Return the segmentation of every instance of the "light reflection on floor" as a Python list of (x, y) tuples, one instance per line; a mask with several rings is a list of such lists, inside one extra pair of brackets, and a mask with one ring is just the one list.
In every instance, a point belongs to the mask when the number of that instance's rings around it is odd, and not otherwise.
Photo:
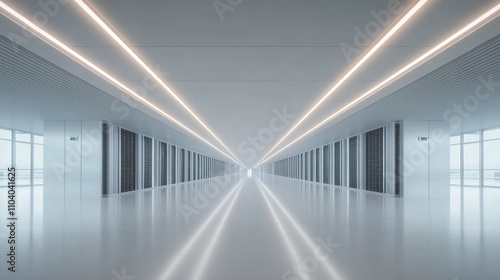
[(216, 181), (211, 179), (105, 198), (95, 201), (59, 201), (43, 200), (43, 187), (19, 187), (17, 203), (18, 226), (17, 231), (17, 270), (15, 274), (8, 272), (6, 263), (7, 213), (7, 188), (0, 188), (0, 279), (133, 279), (177, 279), (227, 280), (242, 279), (262, 280), (281, 279), (371, 279), (375, 280), (466, 279), (500, 279), (500, 188), (451, 187), (451, 199), (404, 199), (267, 175), (248, 178), (245, 174)]

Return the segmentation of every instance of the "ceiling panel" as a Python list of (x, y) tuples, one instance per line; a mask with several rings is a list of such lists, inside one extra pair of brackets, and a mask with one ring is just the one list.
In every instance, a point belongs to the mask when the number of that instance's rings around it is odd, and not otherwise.
[[(147, 1), (126, 0), (88, 1), (90, 5), (125, 39), (152, 68), (157, 69), (168, 83), (246, 165), (254, 165), (274, 143), (264, 143), (252, 158), (241, 152), (241, 144), (268, 129), (276, 115), (273, 111), (285, 108), (297, 121), (351, 66), (415, 1), (411, 0), (333, 0), (270, 0), (234, 1), (234, 7), (221, 15), (214, 6), (214, 1), (193, 0)], [(430, 0), (421, 10), (303, 124), (291, 136), (298, 136), (389, 74), (398, 69), (497, 2), (489, 0)], [(72, 1), (58, 5), (57, 11), (50, 15), (43, 27), (133, 88), (142, 86), (147, 75)], [(376, 98), (351, 111), (348, 115), (404, 87), (498, 34), (500, 24), (498, 19), (486, 27), (479, 29), (470, 37), (387, 88)], [(22, 46), (99, 90), (104, 97), (95, 98), (121, 98), (124, 93), (38, 39), (30, 38)], [(215, 140), (167, 94), (157, 88), (147, 91), (147, 98), (215, 144)], [(11, 0), (6, 2), (30, 18), (43, 10), (38, 1), (22, 0)], [(20, 28), (4, 17), (0, 17), (0, 35), (22, 34)], [(91, 101), (87, 101), (95, 116), (107, 116), (109, 107), (90, 106)], [(75, 119), (87, 117), (85, 109), (77, 108), (66, 117)], [(297, 146), (306, 146), (324, 141), (321, 133)], [(55, 106), (51, 112), (33, 112), (33, 118), (45, 118), (54, 115)], [(417, 111), (424, 105), (417, 102), (397, 106)], [(272, 140), (277, 141), (287, 130), (273, 131)], [(151, 110), (138, 106), (138, 110), (149, 116), (157, 117)], [(386, 120), (390, 114), (380, 112), (380, 118), (371, 118), (372, 122)], [(346, 55), (346, 44), (357, 48), (354, 55)], [(74, 100), (87, 99), (92, 97), (83, 93)], [(172, 123), (161, 120), (164, 124), (176, 127)]]
[(452, 134), (474, 130), (500, 126), (500, 65), (500, 34), (470, 51), (378, 101), (365, 107), (351, 115), (345, 115), (334, 123), (280, 154), (275, 159), (283, 158), (328, 143), (400, 120), (432, 120), (449, 121)]

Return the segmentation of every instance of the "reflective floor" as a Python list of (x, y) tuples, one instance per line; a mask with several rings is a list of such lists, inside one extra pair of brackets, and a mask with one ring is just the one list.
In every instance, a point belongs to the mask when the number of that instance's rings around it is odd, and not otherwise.
[(452, 187), (452, 199), (403, 199), (266, 175), (249, 178), (238, 175), (183, 184), (123, 195), (104, 198), (98, 201), (43, 201), (43, 187), (19, 187), (17, 203), (18, 212), (16, 273), (7, 272), (7, 190), (0, 187), (0, 279), (62, 279), (144, 280), (149, 279), (209, 280), (336, 279), (410, 280), (500, 279), (500, 189), (488, 188)]

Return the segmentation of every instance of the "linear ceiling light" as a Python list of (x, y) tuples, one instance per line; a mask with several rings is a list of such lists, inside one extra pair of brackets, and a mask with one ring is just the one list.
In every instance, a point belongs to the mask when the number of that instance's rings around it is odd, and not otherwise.
[(394, 73), (377, 85), (334, 113), (294, 140), (270, 156), (265, 159), (260, 161), (261, 164), (267, 161), (295, 143), (302, 139), (330, 121), (358, 104), (367, 98), (373, 95), (424, 63), (469, 35), (492, 20), (499, 16), (500, 4), (498, 4), (482, 15), (462, 28), (458, 31), (410, 63)]
[(64, 44), (53, 36), (36, 25), (0, 0), (0, 12), (17, 24), (31, 32), (42, 40), (54, 47), (72, 59), (115, 86), (127, 94), (139, 101), (143, 104), (177, 125), (205, 143), (241, 166), (241, 163), (225, 153), (208, 141), (174, 118), (158, 107), (135, 92), (129, 88), (112, 76), (78, 53)]
[[(169, 94), (195, 119), (231, 154), (234, 158), (238, 159), (232, 152), (216, 135), (187, 105), (183, 100), (179, 98), (171, 88), (146, 64), (139, 56), (136, 52), (130, 48), (118, 34), (114, 31), (112, 27), (103, 20), (94, 10), (89, 4), (82, 0), (75, 0), (79, 7), (83, 9), (106, 33), (124, 49), (130, 57), (131, 57), (152, 77), (160, 84), (165, 91)], [(240, 162), (241, 166), (244, 164)]]
[(351, 76), (371, 57), (375, 54), (378, 49), (385, 43), (414, 15), (429, 1), (427, 0), (420, 0), (411, 7), (405, 15), (398, 20), (396, 24), (391, 27), (388, 32), (384, 34), (368, 52), (364, 54), (362, 58), (358, 61), (343, 75), (341, 79), (336, 82), (332, 88), (292, 127), (271, 149), (267, 152), (257, 164), (257, 166), (261, 162), (280, 144), (304, 121), (335, 91)]

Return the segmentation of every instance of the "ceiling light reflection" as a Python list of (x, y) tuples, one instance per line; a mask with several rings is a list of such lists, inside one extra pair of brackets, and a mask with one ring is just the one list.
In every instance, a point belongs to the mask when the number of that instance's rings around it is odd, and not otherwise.
[(204, 252), (199, 264), (196, 268), (194, 276), (190, 279), (197, 280), (202, 279), (204, 271), (209, 262), (209, 257), (212, 256), (215, 246), (219, 240), (222, 230), (226, 223), (238, 196), (242, 189), (241, 185), (236, 194), (233, 198), (229, 206), (223, 216), (221, 221), (220, 221), (218, 226), (213, 235), (211, 235), (211, 239), (207, 247)]
[(158, 279), (161, 280), (170, 279), (172, 273), (176, 271), (184, 257), (193, 247), (196, 242), (197, 242), (220, 211), (227, 203), (232, 196), (236, 196), (240, 191), (243, 180), (240, 180), (239, 182), (220, 203), (219, 205), (205, 221), (188, 240), (178, 252), (174, 255), (174, 259), (169, 262), (167, 267), (162, 273)]
[[(312, 252), (315, 252), (317, 247), (318, 247), (315, 243), (305, 232), (298, 224), (294, 218), (290, 214), (286, 209), (272, 193), (262, 181), (258, 177), (257, 182), (262, 189), (264, 189), (280, 209), (285, 216), (302, 238)], [(333, 279), (344, 279), (339, 273), (337, 268), (333, 267), (334, 266), (331, 262), (327, 262), (323, 267), (324, 267)]]

